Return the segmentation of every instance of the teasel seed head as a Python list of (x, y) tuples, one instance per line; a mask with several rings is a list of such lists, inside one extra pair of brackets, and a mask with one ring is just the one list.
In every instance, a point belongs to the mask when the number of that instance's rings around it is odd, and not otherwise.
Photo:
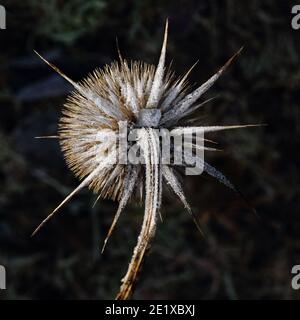
[[(126, 274), (116, 299), (128, 299), (131, 295), (140, 269), (155, 232), (159, 211), (161, 207), (163, 181), (172, 189), (182, 202), (184, 206), (198, 224), (186, 199), (176, 175), (174, 166), (160, 163), (160, 141), (156, 129), (168, 129), (174, 134), (181, 135), (189, 131), (203, 133), (245, 127), (240, 125), (228, 126), (204, 126), (192, 127), (184, 125), (184, 120), (191, 114), (210, 100), (199, 102), (202, 96), (224, 72), (231, 63), (240, 53), (242, 48), (218, 71), (203, 84), (191, 92), (187, 78), (193, 66), (183, 77), (175, 78), (174, 74), (165, 65), (168, 30), (167, 20), (160, 57), (157, 67), (138, 61), (130, 62), (120, 57), (120, 61), (96, 70), (90, 74), (82, 81), (77, 83), (72, 80), (56, 67), (39, 55), (50, 66), (74, 86), (74, 90), (69, 96), (62, 110), (62, 116), (59, 123), (59, 141), (68, 166), (81, 181), (79, 185), (40, 225), (33, 234), (37, 232), (62, 206), (84, 187), (88, 187), (98, 194), (98, 198), (110, 198), (119, 201), (119, 207), (103, 245), (105, 246), (121, 213), (133, 194), (139, 193), (144, 197), (145, 207), (144, 217), (141, 231)], [(144, 159), (144, 164), (134, 165), (130, 163), (126, 164), (115, 163), (111, 160), (116, 156), (115, 140), (121, 123), (125, 123), (129, 132), (134, 129), (138, 129), (136, 143), (142, 151)], [(231, 182), (220, 172), (211, 166), (202, 159), (204, 171), (217, 179), (231, 189), (238, 192)], [(217, 150), (210, 147), (204, 147), (205, 150)], [(191, 142), (190, 147), (199, 147)]]

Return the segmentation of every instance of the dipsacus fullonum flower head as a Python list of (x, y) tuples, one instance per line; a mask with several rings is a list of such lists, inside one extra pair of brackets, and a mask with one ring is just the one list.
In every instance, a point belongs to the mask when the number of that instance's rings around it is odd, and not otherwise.
[[(71, 84), (74, 88), (63, 108), (59, 126), (59, 140), (69, 168), (82, 180), (78, 187), (62, 201), (54, 211), (40, 224), (35, 233), (73, 196), (84, 187), (88, 187), (98, 194), (98, 198), (111, 198), (119, 201), (119, 206), (105, 240), (104, 247), (112, 232), (121, 213), (133, 194), (139, 194), (144, 200), (145, 209), (142, 228), (127, 271), (116, 299), (126, 299), (131, 296), (134, 284), (155, 231), (162, 198), (162, 187), (164, 182), (171, 187), (189, 213), (193, 215), (174, 170), (176, 166), (171, 163), (162, 163), (161, 140), (157, 130), (168, 129), (171, 135), (176, 137), (193, 132), (202, 134), (202, 140), (197, 143), (192, 139), (184, 142), (184, 149), (216, 150), (203, 144), (210, 141), (204, 138), (203, 133), (245, 127), (240, 125), (226, 126), (188, 126), (185, 120), (208, 100), (201, 103), (200, 98), (222, 74), (241, 50), (228, 60), (223, 67), (203, 84), (194, 90), (189, 90), (187, 79), (190, 69), (182, 78), (175, 78), (172, 72), (166, 68), (165, 60), (168, 31), (167, 21), (159, 61), (156, 67), (142, 62), (128, 62), (120, 56), (120, 61), (93, 72), (81, 82), (74, 82), (51, 63), (40, 57)], [(136, 140), (128, 145), (128, 148), (134, 146), (140, 150), (142, 163), (137, 163), (114, 161), (119, 157), (116, 143), (121, 123), (124, 128), (124, 122), (128, 135), (135, 131)], [(204, 171), (235, 191), (235, 187), (224, 175), (204, 161), (204, 157), (197, 157)], [(175, 155), (183, 151), (171, 145), (170, 147)], [(188, 165), (183, 161), (182, 166)]]

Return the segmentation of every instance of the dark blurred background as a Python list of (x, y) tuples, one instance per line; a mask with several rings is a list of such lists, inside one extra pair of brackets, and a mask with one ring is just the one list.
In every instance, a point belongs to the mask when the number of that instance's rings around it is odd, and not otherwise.
[(204, 240), (199, 234), (192, 220), (172, 193), (166, 191), (162, 210), (163, 222), (159, 224), (156, 238), (139, 280), (134, 299), (299, 299), (300, 293), (291, 288), (291, 267), (300, 263), (299, 175), (300, 63), (300, 32), (291, 28), (291, 7), (298, 2), (266, 0), (182, 1), (52, 0), (0, 1), (7, 11), (7, 29), (0, 31), (0, 262), (7, 270), (7, 291), (0, 291), (0, 299), (113, 299), (127, 267), (141, 227), (143, 208), (133, 203), (127, 207), (103, 255), (100, 249), (117, 207), (113, 201), (101, 201), (92, 209), (96, 196), (86, 189), (78, 195), (34, 238), (29, 238), (32, 231), (78, 183), (66, 166), (56, 140), (35, 140), (35, 136), (56, 134), (61, 107), (72, 88), (35, 55), (33, 49), (37, 50), (75, 80), (79, 80), (95, 68), (117, 59), (116, 36), (124, 57), (157, 63), (162, 40), (165, 19), (169, 17), (170, 27), (168, 50), (168, 60), (178, 75), (182, 74), (199, 58), (199, 62), (191, 76), (191, 83), (201, 83), (214, 73), (242, 45), (245, 49), (239, 58), (206, 96), (220, 96), (217, 100), (208, 104), (200, 114), (205, 124), (227, 124), (268, 123), (267, 127), (245, 129), (212, 135), (224, 152), (206, 155), (206, 159), (229, 177), (243, 192), (259, 213), (260, 219), (256, 218), (240, 198), (207, 176), (185, 177), (184, 184), (185, 192), (207, 236)]

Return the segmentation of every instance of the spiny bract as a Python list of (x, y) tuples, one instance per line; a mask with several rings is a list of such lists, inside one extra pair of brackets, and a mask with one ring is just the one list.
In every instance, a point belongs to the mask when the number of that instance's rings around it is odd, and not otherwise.
[[(163, 179), (174, 191), (183, 203), (186, 209), (192, 214), (190, 207), (186, 200), (179, 182), (174, 172), (174, 166), (159, 163), (160, 151), (160, 142), (156, 128), (169, 128), (172, 134), (181, 135), (188, 131), (208, 132), (241, 127), (244, 126), (232, 126), (184, 127), (184, 119), (206, 102), (198, 103), (199, 99), (215, 82), (240, 52), (236, 53), (222, 68), (207, 81), (192, 92), (188, 92), (187, 77), (191, 69), (181, 78), (175, 79), (172, 73), (166, 70), (165, 62), (168, 26), (167, 21), (160, 58), (157, 67), (140, 62), (129, 63), (120, 56), (120, 61), (107, 66), (102, 70), (96, 70), (84, 80), (79, 83), (74, 82), (53, 65), (40, 56), (49, 65), (74, 86), (75, 90), (69, 97), (63, 109), (59, 127), (59, 137), (62, 150), (69, 166), (82, 181), (78, 187), (41, 223), (34, 233), (50, 219), (58, 209), (83, 187), (87, 186), (94, 190), (101, 197), (110, 197), (119, 201), (119, 207), (105, 241), (106, 243), (122, 211), (132, 195), (136, 191), (141, 194), (145, 193), (145, 209), (142, 227), (128, 270), (124, 278), (117, 299), (127, 299), (132, 295), (133, 286), (151, 240), (154, 236), (158, 214), (161, 204)], [(115, 155), (116, 150), (112, 142), (118, 133), (120, 121), (127, 121), (129, 131), (133, 128), (138, 128), (138, 135), (137, 144), (143, 152), (144, 165), (121, 164), (110, 161)], [(225, 176), (202, 160), (204, 171), (235, 191), (235, 189)], [(191, 142), (188, 147), (197, 147)], [(214, 150), (213, 148), (203, 147), (207, 150)], [(176, 126), (180, 120), (182, 126)]]

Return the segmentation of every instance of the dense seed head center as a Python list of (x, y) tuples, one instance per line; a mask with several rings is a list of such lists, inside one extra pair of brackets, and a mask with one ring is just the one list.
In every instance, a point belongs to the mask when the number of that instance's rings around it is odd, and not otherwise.
[(157, 128), (159, 124), (159, 122), (161, 118), (161, 110), (159, 109), (141, 109), (139, 112), (137, 120), (137, 126), (140, 127), (148, 127)]

